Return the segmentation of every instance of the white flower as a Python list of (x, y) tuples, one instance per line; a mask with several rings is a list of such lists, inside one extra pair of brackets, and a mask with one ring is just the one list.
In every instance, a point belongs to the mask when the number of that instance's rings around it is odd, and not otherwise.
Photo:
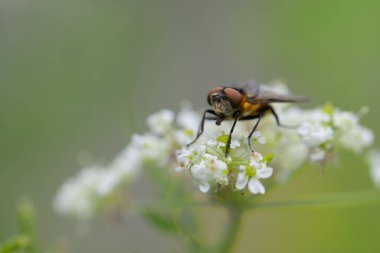
[(367, 158), (367, 160), (370, 166), (370, 174), (372, 179), (374, 183), (377, 187), (380, 187), (380, 150), (372, 150), (368, 153)]
[(179, 166), (175, 169), (178, 171), (185, 168), (190, 168), (193, 162), (196, 160), (205, 153), (206, 147), (204, 146), (190, 146), (192, 147), (188, 147), (182, 148), (183, 149), (177, 151), (176, 157), (178, 162), (179, 162)]
[(256, 140), (257, 140), (257, 142), (261, 144), (265, 144), (266, 143), (266, 139), (265, 136), (262, 135), (260, 131), (255, 131), (253, 135), (253, 139)]
[(158, 135), (164, 135), (166, 134), (172, 129), (175, 115), (174, 112), (173, 112), (169, 110), (165, 109), (156, 113), (149, 116), (148, 116), (147, 120), (147, 124), (150, 130), (154, 133)]
[(192, 160), (193, 151), (192, 149), (184, 148), (178, 152), (177, 155), (177, 160), (179, 163), (180, 168), (183, 168), (189, 165), (191, 158)]
[(142, 159), (147, 160), (154, 160), (159, 161), (159, 164), (163, 164), (166, 163), (167, 159), (168, 152), (170, 151), (170, 140), (165, 138), (158, 137), (158, 136), (150, 133), (143, 135), (133, 135), (132, 138), (131, 145), (135, 146), (139, 151), (139, 155)]
[(363, 149), (368, 147), (373, 144), (374, 139), (374, 135), (372, 131), (370, 129), (360, 126), (356, 126), (342, 132), (339, 140), (343, 147), (344, 147), (353, 151), (357, 153), (360, 153)]
[(191, 130), (187, 129), (188, 130), (181, 130), (183, 129), (174, 131), (173, 135), (175, 142), (179, 144), (180, 146), (184, 146), (190, 143), (195, 138), (194, 135), (195, 132)]
[(335, 127), (343, 129), (349, 129), (356, 126), (358, 123), (358, 118), (354, 113), (345, 111), (335, 110), (333, 114), (333, 123)]
[(185, 129), (195, 130), (198, 128), (201, 118), (198, 112), (195, 111), (191, 109), (191, 106), (187, 104), (184, 104), (181, 109), (177, 115), (177, 120), (176, 118), (177, 125), (181, 128)]
[(308, 122), (304, 122), (298, 129), (298, 133), (302, 138), (304, 143), (309, 146), (313, 147), (318, 146), (330, 140), (332, 140), (334, 132), (333, 132), (332, 128), (328, 126), (324, 126), (321, 124), (313, 124)]
[(110, 163), (110, 165), (105, 167), (96, 165), (83, 168), (78, 175), (66, 181), (59, 190), (54, 200), (54, 208), (58, 213), (66, 215), (72, 215), (84, 220), (91, 218), (101, 206), (102, 201), (115, 192), (119, 187), (137, 176), (141, 163), (139, 153), (134, 145), (129, 145)]
[(63, 214), (70, 214), (77, 217), (85, 220), (90, 218), (94, 215), (96, 206), (96, 200), (95, 202), (97, 192), (96, 187), (102, 178), (102, 168), (98, 167), (87, 167), (82, 170), (78, 176), (70, 179), (65, 182), (59, 191), (54, 201), (54, 207), (57, 212)]
[(109, 166), (110, 170), (113, 170), (118, 171), (123, 175), (127, 176), (131, 176), (135, 174), (136, 173), (138, 173), (141, 168), (142, 164), (141, 156), (141, 152), (138, 147), (135, 146), (131, 143), (120, 152), (113, 160)]
[(122, 183), (127, 182), (136, 177), (142, 164), (140, 153), (136, 148), (131, 145), (129, 145), (121, 152), (116, 156), (109, 166), (102, 170), (102, 178), (97, 186), (97, 191), (100, 196), (107, 196), (117, 189)]
[(318, 108), (316, 109), (303, 111), (303, 116), (302, 120), (312, 123), (319, 124), (329, 123), (331, 120), (331, 116), (324, 111), (323, 108)]
[(286, 181), (291, 173), (295, 170), (301, 167), (308, 161), (309, 155), (309, 148), (305, 144), (301, 142), (296, 142), (292, 143), (288, 141), (285, 146), (279, 150), (279, 151), (274, 162), (274, 166), (280, 169), (275, 171), (277, 171), (277, 179), (282, 182)]
[(194, 177), (199, 183), (199, 187), (202, 192), (206, 192), (209, 191), (211, 184), (215, 183), (219, 183), (225, 185), (229, 182), (226, 174), (227, 168), (227, 164), (219, 159), (215, 156), (208, 154), (204, 154), (201, 161), (191, 167), (191, 172)]
[(245, 166), (241, 165), (239, 168), (240, 172), (237, 177), (236, 181), (236, 185), (235, 185), (238, 190), (241, 190), (245, 188), (248, 183), (248, 188), (251, 193), (256, 194), (265, 194), (265, 189), (259, 180), (269, 178), (273, 173), (273, 169), (267, 166), (262, 160), (262, 155), (257, 155), (251, 159), (249, 166)]
[(195, 138), (195, 134), (198, 128), (198, 126), (200, 122), (200, 117), (199, 113), (191, 109), (191, 106), (187, 103), (186, 103), (181, 106), (182, 107), (176, 118), (176, 122), (179, 128), (178, 130), (175, 130), (173, 135), (175, 140), (179, 145), (184, 146), (190, 143)]
[(234, 148), (240, 147), (240, 143), (237, 139), (233, 139), (231, 142), (230, 147), (232, 149), (236, 149)]

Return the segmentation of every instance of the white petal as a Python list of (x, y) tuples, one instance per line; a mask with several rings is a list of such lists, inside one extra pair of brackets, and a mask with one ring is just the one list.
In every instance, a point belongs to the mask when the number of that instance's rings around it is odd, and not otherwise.
[(249, 181), (248, 185), (249, 191), (254, 194), (258, 194), (259, 193), (263, 194), (265, 193), (265, 189), (263, 185), (255, 178), (253, 178)]
[(235, 140), (232, 140), (231, 143), (231, 148), (233, 149), (240, 146), (240, 145), (239, 141)]
[(261, 144), (265, 144), (266, 142), (266, 138), (264, 136), (260, 136), (262, 137), (259, 137), (258, 142)]
[(204, 176), (205, 173), (204, 166), (201, 165), (201, 164), (197, 164), (191, 167), (191, 171), (194, 177), (200, 179)]
[(184, 104), (180, 107), (182, 107), (180, 111), (177, 115), (177, 124), (184, 129), (191, 129), (196, 130), (199, 124), (200, 119), (200, 115), (195, 111), (191, 109), (191, 105), (189, 104)]
[(223, 171), (227, 169), (227, 164), (222, 161), (218, 160), (214, 160), (215, 168), (220, 171)]
[(258, 153), (259, 152), (254, 152), (252, 155), (253, 160), (252, 158), (251, 161), (254, 160), (257, 162), (260, 162), (263, 158), (262, 154)]
[(260, 178), (270, 178), (268, 177), (272, 176), (273, 172), (273, 169), (270, 167), (264, 167), (262, 168), (258, 170), (257, 169), (257, 173), (259, 177)]
[(203, 182), (199, 184), (199, 188), (201, 192), (206, 193), (208, 192), (210, 188), (210, 184), (206, 182)]
[(209, 139), (207, 142), (207, 145), (212, 146), (216, 146), (217, 145), (217, 141), (213, 139)]
[(251, 166), (257, 170), (259, 167), (260, 169), (260, 164), (253, 159), (251, 159), (250, 164)]
[(236, 180), (236, 188), (239, 190), (241, 190), (245, 188), (248, 182), (248, 176), (244, 173), (239, 173), (239, 174)]
[(169, 110), (165, 109), (156, 113), (149, 116), (148, 116), (147, 120), (147, 124), (151, 131), (157, 134), (161, 135), (165, 134), (171, 129), (175, 116), (174, 112), (173, 112)]

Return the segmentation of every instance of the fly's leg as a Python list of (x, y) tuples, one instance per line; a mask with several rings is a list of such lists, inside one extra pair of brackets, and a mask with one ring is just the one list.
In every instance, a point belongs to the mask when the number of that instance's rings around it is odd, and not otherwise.
[(251, 142), (251, 138), (253, 134), (257, 128), (261, 120), (262, 115), (259, 115), (258, 119), (251, 131), (248, 136), (248, 144), (251, 151), (252, 152), (254, 152), (253, 148), (252, 150)]
[(202, 134), (204, 130), (204, 125), (206, 117), (206, 114), (209, 113), (215, 115), (216, 115), (214, 111), (210, 109), (204, 111), (203, 116), (198, 129), (196, 137), (191, 143), (187, 144), (187, 146), (189, 146), (196, 142), (197, 140)]
[(229, 156), (228, 155), (231, 143), (232, 134), (238, 119), (239, 119), (240, 112), (238, 111), (237, 110), (235, 117), (232, 127), (230, 131), (228, 139), (226, 145), (225, 157)]
[(272, 114), (273, 115), (278, 126), (281, 127), (290, 129), (294, 129), (298, 127), (299, 126), (290, 126), (281, 124), (281, 123), (277, 114), (272, 106), (269, 106), (268, 109)]

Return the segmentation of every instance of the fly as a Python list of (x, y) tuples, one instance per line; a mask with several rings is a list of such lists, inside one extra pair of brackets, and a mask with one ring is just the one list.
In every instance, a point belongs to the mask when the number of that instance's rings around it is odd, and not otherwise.
[[(248, 144), (251, 151), (254, 152), (251, 145), (251, 138), (258, 126), (263, 116), (268, 112), (273, 115), (278, 126), (283, 126), (280, 121), (278, 116), (271, 104), (274, 103), (294, 103), (307, 101), (307, 98), (303, 97), (297, 97), (285, 95), (279, 95), (272, 92), (265, 91), (260, 89), (259, 85), (251, 81), (239, 85), (233, 86), (220, 86), (216, 87), (209, 92), (207, 96), (207, 102), (213, 108), (205, 110), (195, 138), (188, 146), (196, 142), (203, 132), (205, 120), (215, 120), (216, 125), (220, 125), (225, 120), (233, 120), (233, 122), (226, 145), (225, 156), (227, 157), (229, 152), (232, 134), (238, 120), (250, 120), (257, 119), (257, 120), (248, 136)], [(207, 114), (211, 114), (212, 116), (207, 117)]]

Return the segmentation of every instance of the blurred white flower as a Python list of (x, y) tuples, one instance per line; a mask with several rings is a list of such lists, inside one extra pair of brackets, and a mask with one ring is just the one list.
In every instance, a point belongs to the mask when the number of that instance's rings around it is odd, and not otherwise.
[(176, 118), (176, 122), (178, 126), (178, 129), (173, 132), (173, 136), (175, 140), (180, 146), (184, 146), (191, 142), (194, 138), (200, 121), (200, 115), (196, 111), (192, 110), (190, 105), (188, 104), (190, 103), (183, 103), (181, 107), (181, 109), (178, 113)]
[(354, 113), (350, 112), (342, 111), (334, 107), (333, 116), (333, 126), (338, 130), (337, 138), (339, 142), (343, 147), (352, 151), (356, 153), (359, 153), (373, 144), (374, 139), (374, 135), (371, 130), (360, 125), (359, 121), (360, 117), (369, 109), (364, 108), (363, 107), (359, 113)]
[(364, 150), (363, 149), (367, 148), (371, 145), (373, 144), (374, 139), (374, 135), (372, 131), (367, 128), (360, 126), (355, 126), (341, 133), (340, 139), (339, 140), (342, 146), (357, 153), (359, 153)]
[(65, 182), (60, 189), (54, 201), (54, 207), (57, 212), (61, 214), (68, 215), (72, 215), (84, 220), (91, 218), (95, 213), (96, 206), (97, 202), (96, 200), (97, 190), (96, 188), (102, 178), (102, 168), (96, 167), (87, 167), (82, 170), (77, 176), (70, 179)]
[[(230, 145), (231, 149), (236, 149), (234, 148), (240, 147), (240, 142), (236, 139), (234, 139), (232, 140)], [(224, 146), (226, 145), (221, 145)]]
[(309, 158), (313, 162), (309, 157), (310, 153), (310, 149), (302, 142), (285, 142), (284, 146), (277, 152), (273, 163), (276, 168), (276, 177), (278, 181), (283, 182), (288, 180), (290, 175), (295, 171), (300, 168), (306, 163), (307, 163)]
[(140, 154), (133, 145), (129, 145), (106, 167), (96, 165), (83, 168), (78, 175), (67, 180), (60, 188), (54, 200), (53, 204), (56, 211), (63, 215), (71, 215), (84, 220), (91, 218), (101, 207), (101, 202), (114, 193), (119, 187), (129, 182), (138, 175), (141, 164)]
[(153, 160), (160, 161), (160, 164), (164, 164), (167, 160), (168, 153), (170, 150), (170, 139), (160, 137), (151, 133), (149, 133), (142, 135), (133, 135), (132, 138), (131, 145), (135, 147), (139, 152), (139, 156), (144, 160)]
[(380, 187), (380, 150), (376, 149), (370, 151), (367, 156), (367, 160), (370, 166), (370, 174), (372, 179), (374, 183), (377, 187)]
[(323, 124), (317, 123), (313, 124), (309, 122), (304, 122), (298, 129), (298, 133), (302, 138), (303, 142), (308, 146), (313, 147), (318, 146), (332, 139), (333, 137), (333, 131), (331, 127), (322, 125)]
[(358, 116), (351, 112), (342, 111), (338, 110), (334, 110), (333, 117), (333, 123), (335, 127), (342, 129), (349, 129), (356, 126), (358, 123)]
[(174, 112), (173, 112), (169, 110), (165, 109), (156, 113), (149, 116), (148, 115), (147, 121), (146, 121), (149, 128), (154, 134), (160, 135), (164, 135), (166, 134), (172, 129), (175, 116)]
[(196, 130), (198, 127), (201, 118), (198, 112), (195, 111), (191, 109), (191, 107), (188, 103), (184, 103), (186, 104), (183, 104), (181, 110), (178, 112), (176, 120), (178, 126), (183, 129), (188, 130)]

